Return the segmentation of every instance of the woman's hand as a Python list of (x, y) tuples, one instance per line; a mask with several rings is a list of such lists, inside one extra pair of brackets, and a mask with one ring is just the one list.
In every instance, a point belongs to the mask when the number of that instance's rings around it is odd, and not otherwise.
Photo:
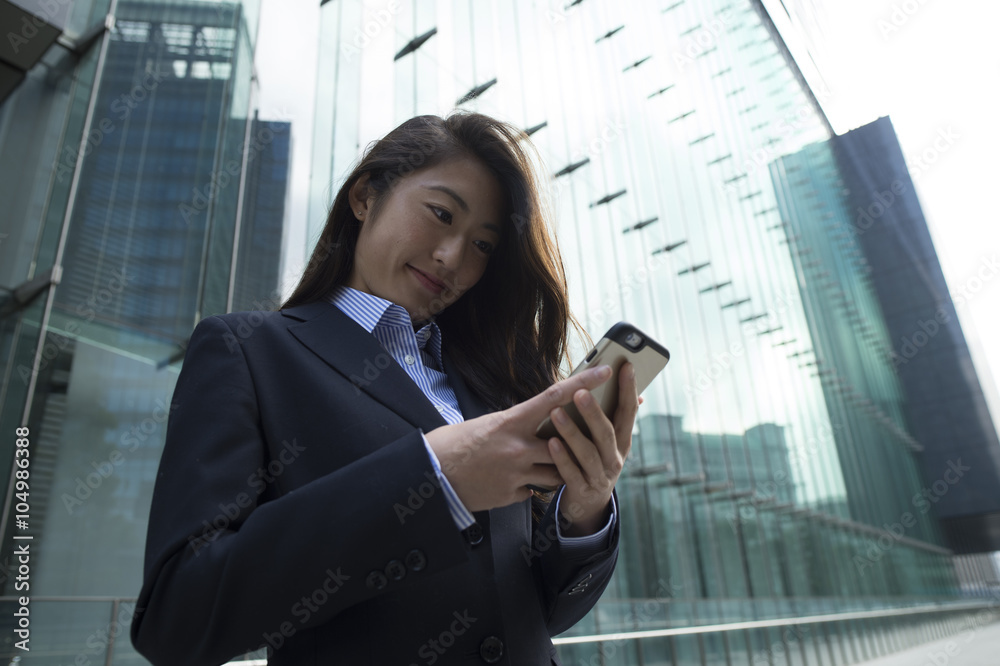
[(536, 428), (554, 408), (570, 402), (575, 392), (588, 392), (608, 379), (611, 369), (607, 366), (601, 366), (556, 383), (538, 395), (506, 410), (489, 414), (457, 424), (440, 426), (425, 435), (441, 464), (442, 470), (461, 501), (470, 512), (505, 506), (530, 498), (532, 493), (526, 485), (557, 486), (564, 483), (544, 440), (535, 435)]
[[(602, 366), (556, 383), (540, 394), (511, 408), (453, 425), (440, 426), (425, 435), (441, 464), (442, 470), (461, 501), (471, 512), (499, 507), (528, 499), (532, 494), (526, 485), (549, 486), (567, 485), (559, 508), (574, 524), (563, 533), (570, 537), (594, 532), (602, 525), (610, 506), (610, 495), (631, 446), (631, 432), (638, 404), (634, 376), (626, 376), (632, 364), (626, 363), (619, 376), (619, 400), (614, 426), (596, 404), (586, 405), (583, 397), (610, 377), (610, 367)], [(567, 426), (553, 421), (582, 466), (576, 464), (562, 448), (551, 452), (550, 444), (534, 435), (538, 425), (550, 414), (566, 413), (560, 407), (574, 399), (594, 437), (593, 441), (583, 436), (571, 421)]]
[(637, 394), (634, 367), (631, 363), (625, 363), (619, 373), (619, 399), (613, 423), (605, 416), (598, 403), (588, 391), (578, 390), (573, 393), (573, 401), (586, 422), (593, 439), (588, 439), (570, 418), (562, 407), (553, 408), (550, 415), (565, 444), (555, 437), (548, 440), (549, 451), (565, 484), (559, 505), (563, 520), (572, 523), (562, 532), (569, 537), (582, 536), (596, 533), (607, 521), (611, 509), (610, 498), (631, 448), (632, 429), (640, 400)]

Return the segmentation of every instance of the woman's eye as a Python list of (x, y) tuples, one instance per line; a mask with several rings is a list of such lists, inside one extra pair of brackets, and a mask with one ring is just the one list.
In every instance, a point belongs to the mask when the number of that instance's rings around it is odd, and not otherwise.
[(476, 241), (477, 247), (486, 254), (490, 254), (493, 252), (494, 248), (493, 244), (486, 241)]
[(435, 215), (439, 219), (443, 222), (450, 223), (452, 219), (451, 213), (445, 210), (432, 206), (431, 205), (431, 209)]

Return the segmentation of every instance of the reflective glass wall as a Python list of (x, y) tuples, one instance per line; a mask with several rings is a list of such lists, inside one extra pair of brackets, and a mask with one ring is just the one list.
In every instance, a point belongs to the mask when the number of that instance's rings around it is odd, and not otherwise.
[(602, 600), (588, 617), (556, 641), (568, 663), (846, 663), (898, 648), (904, 641), (953, 630), (960, 623), (927, 610), (961, 600), (955, 570), (934, 518), (911, 499), (922, 490), (914, 458), (920, 446), (902, 421), (901, 389), (885, 354), (887, 332), (865, 268), (840, 226), (848, 219), (841, 174), (829, 151), (832, 130), (760, 3), (753, 1), (599, 2), (459, 2), (323, 3), (309, 228), (311, 244), (317, 239), (334, 192), (367, 143), (414, 115), (466, 108), (496, 116), (527, 130), (543, 161), (575, 312), (595, 340), (614, 322), (627, 319), (659, 339), (673, 354), (669, 367), (646, 391), (625, 474), (620, 482), (623, 538), (619, 568)]
[[(0, 533), (0, 658), (35, 664), (88, 663), (144, 663), (132, 650), (127, 634), (141, 580), (146, 522), (177, 370), (190, 331), (200, 318), (257, 302), (268, 305), (277, 287), (290, 130), (287, 123), (254, 122), (255, 90), (253, 62), (258, 2), (120, 0), (104, 3), (76, 1), (65, 24), (67, 40), (96, 27), (96, 38), (80, 53), (54, 45), (0, 108), (0, 195), (5, 210), (0, 223), (0, 309), (0, 428), (0, 462), (5, 502)], [(30, 594), (31, 653), (15, 646), (19, 596)], [(24, 587), (15, 547), (30, 543), (30, 587)], [(21, 502), (28, 504), (27, 519), (16, 518)]]

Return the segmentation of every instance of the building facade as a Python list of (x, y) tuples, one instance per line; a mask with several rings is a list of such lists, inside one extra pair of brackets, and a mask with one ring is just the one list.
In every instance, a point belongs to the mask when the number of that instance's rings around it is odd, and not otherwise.
[(1000, 549), (1000, 442), (958, 318), (957, 308), (976, 296), (976, 282), (996, 266), (996, 257), (986, 258), (965, 289), (955, 289), (955, 298), (945, 281), (915, 189), (890, 120), (886, 117), (835, 138), (835, 156), (847, 178), (851, 230), (871, 268), (870, 277), (892, 341), (888, 354), (905, 396), (904, 416), (910, 431), (919, 434), (923, 450), (920, 457), (924, 487), (921, 496), (924, 504), (932, 505), (943, 526), (950, 547), (958, 553), (984, 553)]
[[(28, 663), (145, 663), (132, 649), (127, 633), (142, 577), (146, 523), (173, 390), (188, 335), (202, 317), (261, 304), (270, 309), (277, 295), (290, 145), (290, 124), (257, 120), (253, 58), (259, 3), (152, 0), (75, 1), (5, 4), (4, 11), (22, 11), (28, 45), (48, 27), (59, 33), (0, 101), (0, 195), (5, 213), (0, 219), (0, 313), (0, 422), (3, 432), (20, 434), (0, 439), (0, 465), (5, 499), (0, 552), (0, 658)], [(17, 644), (21, 595), (30, 595), (30, 653)], [(27, 543), (31, 551), (29, 588), (23, 586), (17, 549)], [(29, 468), (14, 465), (16, 448), (28, 451)]]
[(237, 271), (232, 282), (234, 289), (231, 311), (276, 309), (280, 303), (279, 283), (282, 272), (283, 253), (276, 250), (285, 246), (284, 236), (287, 228), (282, 222), (288, 218), (289, 191), (288, 180), (292, 161), (291, 124), (287, 122), (259, 120), (256, 111), (251, 127), (251, 136), (256, 140), (257, 150), (256, 158), (248, 163), (241, 225), (238, 241)]
[(998, 602), (968, 597), (989, 594), (992, 566), (965, 566), (959, 570), (938, 516), (922, 501), (921, 433), (907, 417), (909, 396), (889, 354), (895, 333), (883, 313), (873, 266), (851, 228), (850, 167), (837, 158), (832, 128), (764, 6), (756, 0), (597, 3), (512, 1), (492, 3), (322, 2), (309, 233), (316, 240), (335, 191), (366, 145), (412, 116), (464, 108), (491, 114), (524, 129), (541, 155), (575, 311), (593, 338), (623, 318), (656, 336), (672, 353), (672, 362), (647, 391), (620, 486), (623, 539), (619, 568), (601, 601), (582, 622), (556, 640), (566, 664), (849, 664), (959, 629)]

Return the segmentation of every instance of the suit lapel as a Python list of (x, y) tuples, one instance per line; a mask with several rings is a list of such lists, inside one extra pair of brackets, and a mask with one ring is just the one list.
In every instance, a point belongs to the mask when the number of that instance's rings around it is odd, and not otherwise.
[[(288, 331), (311, 351), (363, 391), (426, 433), (447, 423), (419, 388), (373, 336), (333, 304), (322, 301), (289, 308), (281, 311), (284, 316), (299, 321), (288, 324)], [(458, 400), (465, 421), (488, 413), (488, 408), (468, 388), (457, 370), (445, 343), (443, 347), (444, 370)]]
[(428, 432), (446, 422), (420, 389), (384, 348), (377, 339), (333, 304), (323, 301), (281, 310), (286, 317), (302, 320), (288, 326), (289, 332), (327, 364), (350, 381), (357, 387), (416, 427)]

